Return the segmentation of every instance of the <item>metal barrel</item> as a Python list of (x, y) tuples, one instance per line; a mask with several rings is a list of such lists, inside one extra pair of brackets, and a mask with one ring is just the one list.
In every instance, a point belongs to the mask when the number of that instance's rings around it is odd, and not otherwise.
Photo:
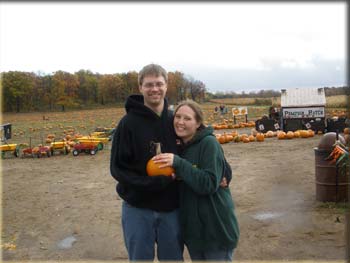
[(315, 154), (315, 168), (316, 190), (316, 200), (323, 202), (344, 202), (348, 200), (347, 192), (349, 188), (349, 176), (340, 174), (337, 170), (335, 163), (334, 164), (330, 163), (330, 160), (325, 160), (330, 154), (333, 150), (326, 150), (322, 149), (314, 148)]

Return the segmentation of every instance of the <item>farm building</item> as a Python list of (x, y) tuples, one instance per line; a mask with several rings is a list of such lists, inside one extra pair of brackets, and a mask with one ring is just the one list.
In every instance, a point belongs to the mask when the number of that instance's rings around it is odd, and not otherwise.
[(326, 100), (324, 88), (295, 88), (291, 89), (281, 89), (281, 128), (285, 131), (294, 131), (300, 129), (312, 129), (316, 131), (320, 131), (324, 132), (326, 127), (325, 118), (325, 110)]

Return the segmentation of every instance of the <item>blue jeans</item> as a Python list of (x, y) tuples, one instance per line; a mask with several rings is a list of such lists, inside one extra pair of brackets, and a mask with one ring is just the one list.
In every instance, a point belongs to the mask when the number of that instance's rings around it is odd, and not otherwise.
[(197, 251), (192, 249), (188, 249), (190, 256), (192, 261), (224, 261), (231, 262), (233, 258), (233, 250), (231, 249), (215, 250), (201, 251)]
[(183, 261), (183, 249), (184, 247), (180, 231), (179, 216), (178, 210), (167, 212), (158, 212), (148, 209), (134, 207), (124, 201), (122, 205), (122, 225), (125, 245), (128, 252), (128, 256), (130, 261), (143, 260), (153, 261), (155, 256), (155, 242), (157, 245), (157, 252), (158, 260)]

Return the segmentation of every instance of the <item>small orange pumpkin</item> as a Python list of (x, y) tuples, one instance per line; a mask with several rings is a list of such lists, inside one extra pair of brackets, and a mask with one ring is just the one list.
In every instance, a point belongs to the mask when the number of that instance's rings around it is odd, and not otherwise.
[(155, 162), (151, 159), (150, 159), (147, 164), (146, 169), (148, 176), (156, 176), (163, 175), (170, 176), (175, 172), (173, 168), (171, 167), (169, 167), (159, 168), (160, 164), (158, 163), (153, 163)]
[(294, 132), (293, 131), (289, 131), (287, 132), (285, 137), (288, 139), (290, 139), (294, 138)]
[(287, 134), (283, 131), (279, 131), (277, 134), (277, 138), (280, 139), (285, 139), (286, 135)]
[(260, 142), (264, 141), (265, 136), (264, 135), (263, 133), (257, 133), (256, 138), (257, 141)]
[(295, 131), (294, 133), (294, 137), (297, 138), (301, 137), (300, 136), (300, 131)]
[(227, 142), (229, 142), (233, 141), (233, 137), (234, 138), (232, 135), (228, 134), (226, 136)]
[(233, 137), (234, 137), (238, 135), (238, 133), (235, 129), (234, 131), (231, 132), (233, 133), (231, 133)]
[(250, 141), (248, 137), (243, 137), (243, 140), (242, 138), (243, 143), (249, 143)]
[(249, 135), (248, 138), (250, 142), (251, 142), (255, 141), (255, 137), (253, 135)]
[(309, 137), (314, 137), (315, 133), (314, 131), (310, 129), (309, 131), (308, 129)]
[(266, 137), (269, 138), (273, 137), (274, 135), (273, 131), (270, 130), (266, 132)]
[[(151, 158), (147, 163), (146, 167), (146, 171), (149, 177), (150, 176), (158, 176), (162, 175), (171, 176), (175, 171), (172, 167), (168, 167), (160, 168), (158, 167), (162, 164), (158, 163), (154, 163), (154, 162)], [(161, 153), (161, 150), (160, 143), (155, 143), (155, 145), (156, 155)]]

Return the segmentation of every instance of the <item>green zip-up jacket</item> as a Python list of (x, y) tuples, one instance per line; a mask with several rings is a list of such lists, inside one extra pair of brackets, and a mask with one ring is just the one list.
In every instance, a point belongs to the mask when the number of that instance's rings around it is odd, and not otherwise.
[(234, 211), (234, 204), (229, 188), (224, 188), (220, 187), (224, 165), (224, 154), (221, 146), (213, 134), (213, 130), (210, 126), (197, 133), (191, 141), (185, 146), (181, 156), (175, 155), (173, 165), (176, 172), (176, 176), (183, 180), (180, 186), (180, 221), (184, 240), (189, 249), (204, 251), (220, 249), (234, 249), (237, 245), (239, 237), (239, 229), (237, 220)]

